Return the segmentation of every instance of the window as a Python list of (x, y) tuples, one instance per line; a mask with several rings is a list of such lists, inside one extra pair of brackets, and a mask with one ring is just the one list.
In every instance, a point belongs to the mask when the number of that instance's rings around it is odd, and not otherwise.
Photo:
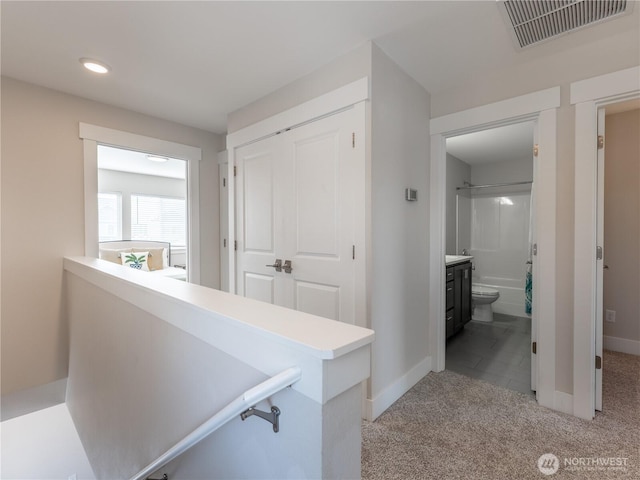
[(118, 193), (98, 193), (99, 225), (99, 241), (108, 241), (121, 240), (122, 223), (121, 220), (121, 195)]
[(148, 240), (169, 242), (174, 246), (186, 246), (186, 206), (184, 198), (153, 196), (134, 194), (131, 198), (131, 240)]

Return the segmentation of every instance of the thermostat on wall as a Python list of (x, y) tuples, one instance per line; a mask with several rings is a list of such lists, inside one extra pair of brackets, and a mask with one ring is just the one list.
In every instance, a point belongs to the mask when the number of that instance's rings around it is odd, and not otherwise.
[(417, 191), (416, 189), (406, 188), (405, 191), (405, 199), (408, 201), (417, 201)]

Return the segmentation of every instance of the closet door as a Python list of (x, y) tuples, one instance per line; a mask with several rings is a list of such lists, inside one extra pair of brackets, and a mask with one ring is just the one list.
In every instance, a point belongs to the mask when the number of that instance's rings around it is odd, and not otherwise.
[(290, 260), (293, 269), (289, 275), (291, 282), (287, 286), (288, 305), (298, 310), (349, 323), (355, 323), (355, 264), (354, 259), (356, 206), (359, 200), (355, 198), (354, 185), (363, 181), (364, 170), (360, 171), (360, 151), (354, 144), (353, 138), (355, 117), (352, 109), (290, 130), (284, 134), (286, 170), (289, 199), (283, 207), (287, 213), (284, 226), (285, 260)]
[[(238, 149), (235, 154), (237, 169), (236, 184), (237, 294), (344, 322), (355, 323), (355, 215), (364, 215), (364, 200), (360, 186), (364, 183), (364, 141), (357, 145), (353, 138), (361, 118), (351, 109), (301, 126)], [(277, 259), (290, 264), (291, 270), (272, 267)]]
[(282, 206), (285, 202), (283, 186), (279, 182), (283, 175), (282, 143), (279, 135), (236, 149), (236, 248), (236, 292), (241, 295), (258, 300), (281, 305), (286, 305), (282, 283), (287, 280), (272, 267), (266, 266), (274, 264), (278, 254), (282, 255), (284, 249), (282, 231), (284, 223), (284, 212)]

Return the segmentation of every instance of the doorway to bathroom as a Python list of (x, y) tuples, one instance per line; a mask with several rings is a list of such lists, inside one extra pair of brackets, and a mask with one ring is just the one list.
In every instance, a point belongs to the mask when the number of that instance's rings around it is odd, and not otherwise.
[(535, 218), (532, 202), (534, 173), (534, 121), (527, 121), (451, 137), (446, 139), (446, 254), (469, 257), (472, 265), (472, 319), (460, 330), (448, 338), (446, 346), (446, 368), (533, 396), (531, 360), (531, 342), (532, 334), (531, 307)]

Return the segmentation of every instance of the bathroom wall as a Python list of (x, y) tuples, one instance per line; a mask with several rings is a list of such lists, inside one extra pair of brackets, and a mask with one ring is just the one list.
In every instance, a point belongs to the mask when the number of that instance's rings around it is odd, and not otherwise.
[[(467, 195), (467, 191), (457, 191), (456, 187), (463, 186), (464, 182), (471, 182), (471, 167), (466, 163), (451, 154), (447, 153), (446, 160), (446, 203), (445, 207), (446, 211), (446, 254), (460, 254), (462, 249), (470, 247), (470, 225), (469, 208), (463, 208), (460, 212), (466, 218), (461, 218), (457, 220), (457, 198), (458, 194)], [(462, 226), (465, 232), (459, 232), (460, 242), (459, 248), (456, 247), (457, 221), (458, 221), (458, 227)]]
[(640, 109), (605, 116), (605, 167), (604, 262), (609, 268), (604, 271), (604, 309), (616, 311), (615, 323), (604, 322), (605, 348), (640, 355), (640, 216), (640, 135)]
[[(500, 299), (493, 305), (494, 311), (511, 315), (524, 316), (525, 298), (524, 294), (525, 276), (529, 245), (529, 227), (531, 188), (529, 184), (518, 186), (471, 190), (470, 210), (471, 224), (471, 246), (469, 253), (474, 256), (475, 269), (474, 274), (474, 282), (493, 286), (500, 291)], [(531, 157), (505, 162), (497, 162), (472, 166), (471, 173), (472, 183), (476, 185), (530, 181), (533, 177), (533, 163)]]

